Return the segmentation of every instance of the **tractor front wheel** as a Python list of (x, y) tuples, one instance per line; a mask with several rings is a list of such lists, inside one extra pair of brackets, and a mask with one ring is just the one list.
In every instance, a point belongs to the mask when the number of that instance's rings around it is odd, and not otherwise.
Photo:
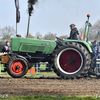
[(23, 76), (27, 73), (28, 69), (28, 65), (26, 61), (24, 59), (20, 58), (12, 57), (9, 61), (7, 65), (7, 71), (9, 75), (15, 78), (19, 78)]

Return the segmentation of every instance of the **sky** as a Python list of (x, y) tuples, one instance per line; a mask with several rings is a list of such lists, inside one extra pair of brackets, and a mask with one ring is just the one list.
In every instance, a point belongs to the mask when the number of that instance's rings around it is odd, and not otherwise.
[[(38, 2), (34, 7), (34, 12), (31, 17), (30, 22), (30, 31), (29, 31), (34, 37), (37, 32), (39, 32), (43, 36), (49, 32), (53, 33), (54, 34), (56, 33), (58, 37), (64, 35), (68, 35), (68, 37), (70, 33), (70, 29), (69, 25), (73, 23), (75, 24), (78, 29), (79, 29), (84, 26), (87, 19), (87, 14), (90, 14), (90, 21), (92, 25), (96, 23), (98, 19), (99, 21), (100, 19), (100, 0), (38, 0)], [(0, 0), (0, 28), (2, 28), (6, 26), (10, 26), (15, 28), (13, 29), (16, 29), (16, 10), (14, 0)], [(19, 0), (20, 10), (21, 17), (20, 21), (21, 22), (17, 24), (17, 30), (18, 34), (20, 34), (24, 38), (27, 32), (28, 18), (28, 6), (27, 1), (29, 0)]]

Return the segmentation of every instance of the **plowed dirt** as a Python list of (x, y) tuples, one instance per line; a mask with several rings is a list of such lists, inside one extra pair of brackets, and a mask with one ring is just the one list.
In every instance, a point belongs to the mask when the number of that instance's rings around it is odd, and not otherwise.
[(100, 94), (100, 79), (92, 79), (88, 78), (69, 80), (65, 80), (58, 78), (53, 77), (49, 78), (48, 77), (38, 78), (33, 78), (27, 77), (19, 78), (15, 79), (17, 78), (5, 77), (0, 77), (0, 94), (17, 95), (43, 95), (41, 94), (50, 95), (62, 95), (60, 96), (67, 95), (84, 95), (82, 96), (87, 95), (95, 96), (96, 94)]

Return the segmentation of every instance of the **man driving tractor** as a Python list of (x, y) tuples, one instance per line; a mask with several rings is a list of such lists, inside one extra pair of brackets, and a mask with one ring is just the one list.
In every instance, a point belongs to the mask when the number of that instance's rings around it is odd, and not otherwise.
[(78, 40), (79, 34), (77, 28), (76, 29), (75, 24), (71, 24), (70, 26), (71, 32), (70, 33), (70, 37), (67, 39), (71, 39)]

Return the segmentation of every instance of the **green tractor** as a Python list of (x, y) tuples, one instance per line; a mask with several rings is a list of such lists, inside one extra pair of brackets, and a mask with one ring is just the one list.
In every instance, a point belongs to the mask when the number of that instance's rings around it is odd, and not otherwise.
[(47, 62), (50, 64), (52, 64), (52, 67), (55, 73), (60, 77), (64, 79), (71, 79), (83, 77), (92, 73), (97, 74), (93, 72), (95, 67), (95, 55), (90, 43), (88, 43), (89, 33), (90, 28), (91, 24), (89, 22), (89, 15), (87, 15), (88, 19), (86, 22), (84, 37), (84, 39), (83, 41), (79, 40), (75, 40), (67, 39), (63, 40), (57, 37), (55, 41), (48, 40), (34, 39), (24, 38), (18, 37), (12, 38), (11, 42), (12, 52), (11, 54), (8, 54), (4, 57), (2, 57), (2, 63), (6, 64), (6, 67), (8, 74), (15, 78), (19, 78), (23, 76), (27, 73), (28, 69), (30, 69), (34, 63), (43, 62)]

